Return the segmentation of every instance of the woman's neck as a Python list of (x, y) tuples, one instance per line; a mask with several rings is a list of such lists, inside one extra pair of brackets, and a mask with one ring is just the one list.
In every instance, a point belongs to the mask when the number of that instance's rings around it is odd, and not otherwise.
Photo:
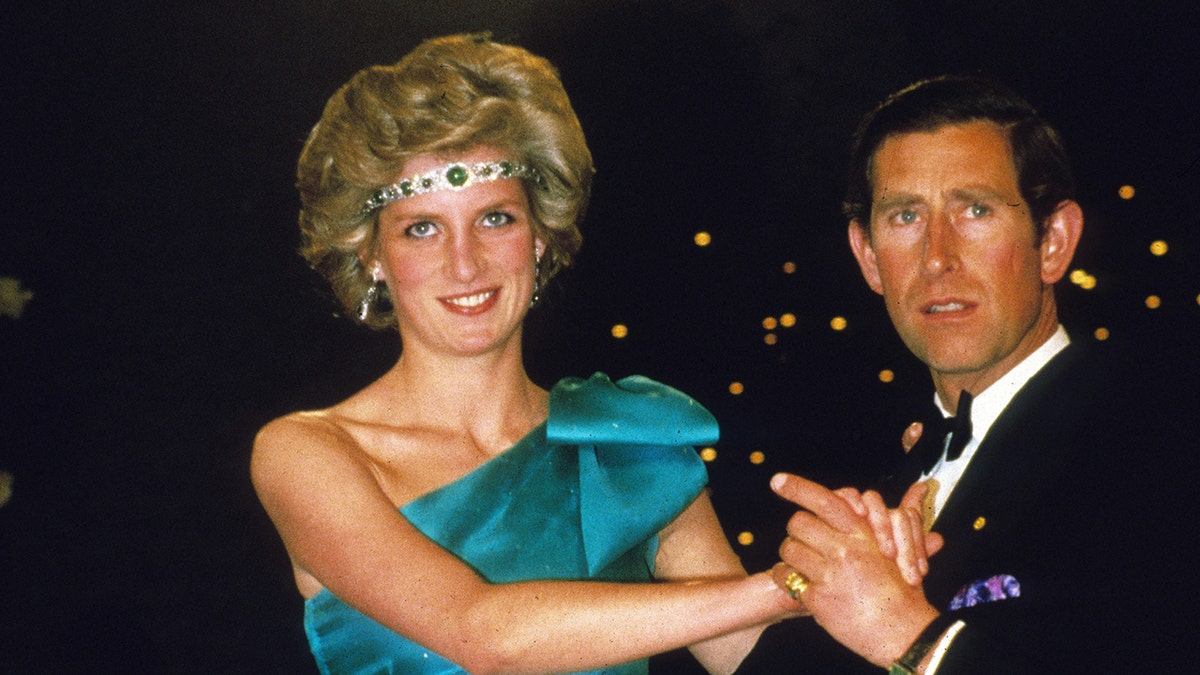
[(375, 390), (379, 400), (387, 402), (388, 416), (398, 424), (461, 431), (490, 445), (514, 441), (546, 418), (548, 411), (548, 394), (528, 379), (518, 349), (469, 357), (433, 354), (411, 351), (403, 353), (395, 366), (369, 388)]

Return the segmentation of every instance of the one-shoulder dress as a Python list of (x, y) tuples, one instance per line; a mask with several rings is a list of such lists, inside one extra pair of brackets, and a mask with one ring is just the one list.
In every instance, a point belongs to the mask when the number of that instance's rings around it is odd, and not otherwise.
[[(569, 378), (559, 381), (550, 391), (549, 418), (513, 446), (457, 480), (407, 503), (399, 512), (427, 536), (463, 560), (491, 583), (533, 580), (594, 580), (636, 582), (652, 580), (658, 532), (693, 501), (707, 483), (706, 469), (693, 447), (717, 441), (717, 422), (703, 406), (677, 390), (639, 375), (613, 382), (600, 372), (587, 379)], [(388, 629), (354, 609), (325, 589), (305, 602), (305, 627), (311, 649), (323, 674), (401, 673), (427, 675), (463, 674), (467, 671), (432, 651)], [(587, 673), (610, 675), (644, 675), (649, 670), (645, 659)]]

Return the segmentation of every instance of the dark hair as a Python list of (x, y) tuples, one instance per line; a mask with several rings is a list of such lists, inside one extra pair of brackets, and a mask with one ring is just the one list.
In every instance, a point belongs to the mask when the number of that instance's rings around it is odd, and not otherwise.
[(933, 131), (943, 126), (980, 121), (991, 121), (1006, 130), (1022, 199), (1028, 204), (1040, 241), (1044, 223), (1061, 201), (1074, 198), (1075, 188), (1068, 157), (1058, 132), (1043, 119), (1029, 102), (1005, 86), (985, 78), (973, 76), (944, 76), (917, 82), (893, 94), (863, 118), (853, 138), (850, 160), (847, 192), (843, 205), (844, 216), (868, 226), (870, 217), (873, 188), (873, 163), (876, 152), (885, 140), (893, 135)]

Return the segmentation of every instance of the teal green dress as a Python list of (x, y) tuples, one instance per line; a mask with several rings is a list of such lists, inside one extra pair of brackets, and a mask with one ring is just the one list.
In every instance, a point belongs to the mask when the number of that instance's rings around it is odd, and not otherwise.
[[(638, 375), (614, 382), (599, 372), (588, 379), (570, 378), (558, 382), (550, 392), (549, 418), (506, 451), (461, 478), (405, 505), (399, 512), (426, 535), (463, 560), (492, 583), (532, 580), (594, 580), (641, 582), (652, 580), (658, 532), (693, 501), (707, 482), (706, 470), (693, 447), (717, 441), (717, 421), (700, 404), (676, 390)], [(464, 669), (365, 616), (325, 589), (305, 602), (305, 626), (312, 651), (322, 674), (400, 673), (430, 675), (464, 674)], [(588, 673), (608, 675), (644, 675), (648, 669), (645, 659)]]

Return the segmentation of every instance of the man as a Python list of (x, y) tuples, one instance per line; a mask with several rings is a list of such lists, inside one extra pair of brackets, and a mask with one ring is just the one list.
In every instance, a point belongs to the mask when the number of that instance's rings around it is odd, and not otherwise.
[[(942, 77), (898, 91), (864, 120), (856, 136), (846, 205), (851, 249), (869, 286), (882, 297), (903, 343), (930, 368), (941, 414), (970, 424), (946, 435), (929, 428), (882, 490), (891, 502), (916, 480), (928, 486), (927, 520), (946, 540), (921, 588), (907, 586), (872, 543), (870, 522), (819, 485), (783, 473), (771, 481), (775, 491), (806, 509), (791, 519), (775, 577), (803, 601), (824, 630), (867, 661), (895, 672), (1159, 672), (1184, 665), (1185, 619), (1196, 567), (1182, 485), (1194, 466), (1186, 439), (1174, 429), (1185, 419), (1161, 393), (1164, 381), (1129, 375), (1135, 371), (1071, 338), (1060, 324), (1053, 285), (1064, 276), (1082, 234), (1083, 218), (1059, 135), (1023, 99), (997, 84), (978, 78)], [(768, 672), (760, 655), (739, 672)], [(1149, 368), (1145, 355), (1139, 355), (1138, 368)]]

